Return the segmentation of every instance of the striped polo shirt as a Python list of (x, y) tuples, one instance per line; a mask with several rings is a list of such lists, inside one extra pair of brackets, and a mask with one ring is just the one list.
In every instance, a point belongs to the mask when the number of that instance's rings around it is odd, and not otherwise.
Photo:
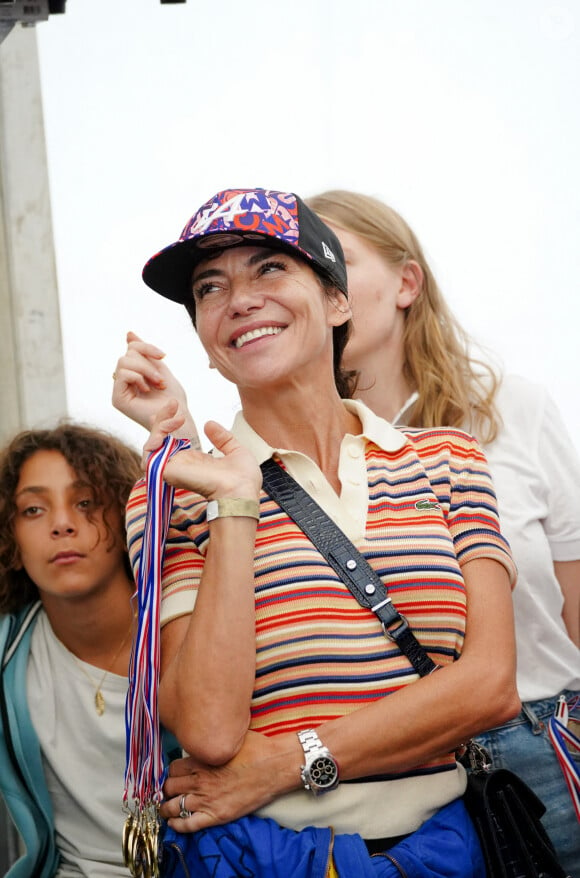
[[(261, 462), (274, 455), (347, 534), (384, 582), (397, 609), (406, 616), (412, 630), (437, 664), (452, 662), (460, 656), (465, 629), (466, 599), (461, 566), (474, 558), (491, 558), (505, 565), (513, 584), (515, 571), (508, 545), (500, 533), (495, 498), (484, 455), (474, 439), (458, 429), (395, 429), (356, 400), (344, 403), (361, 420), (360, 435), (343, 437), (338, 471), (342, 488), (340, 498), (314, 462), (302, 453), (268, 446), (239, 413), (232, 432)], [(262, 491), (255, 547), (256, 679), (251, 708), (251, 728), (267, 735), (296, 731), (345, 715), (418, 679), (416, 673), (394, 643), (386, 639), (374, 613), (362, 608), (298, 526)], [(298, 828), (313, 822), (346, 831), (372, 838), (410, 832), (437, 809), (463, 792), (464, 776), (451, 753), (403, 774), (377, 778), (371, 782), (345, 783), (315, 806), (302, 791), (284, 796), (264, 811), (284, 824)], [(192, 493), (176, 489), (163, 570), (162, 623), (192, 611), (208, 545), (209, 531), (205, 516), (206, 500)], [(134, 566), (138, 563), (145, 509), (145, 486), (139, 482), (130, 497), (127, 514), (129, 549)], [(385, 830), (385, 808), (396, 786), (396, 805)], [(369, 820), (361, 830), (360, 804)], [(379, 810), (369, 808), (369, 790)]]

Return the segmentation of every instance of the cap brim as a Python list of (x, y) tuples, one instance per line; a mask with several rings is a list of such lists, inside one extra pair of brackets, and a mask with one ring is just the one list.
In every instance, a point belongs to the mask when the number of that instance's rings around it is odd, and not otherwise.
[(196, 249), (191, 241), (178, 241), (161, 250), (149, 260), (143, 268), (142, 277), (145, 283), (156, 292), (171, 300), (182, 304), (191, 298), (191, 278), (193, 269), (199, 260), (196, 256)]
[[(226, 249), (218, 244), (213, 248), (208, 244), (212, 234), (203, 237), (204, 246), (199, 247), (196, 241), (178, 241), (166, 247), (153, 256), (143, 268), (142, 277), (145, 283), (156, 292), (173, 301), (182, 304), (192, 300), (192, 276), (195, 266), (209, 255), (212, 249)], [(237, 232), (231, 237), (243, 237), (244, 241), (239, 241), (231, 246), (263, 246), (270, 249), (283, 251), (302, 259), (318, 274), (318, 267), (310, 255), (297, 246), (287, 244), (280, 240), (254, 232), (246, 234)], [(223, 239), (224, 231), (218, 231), (214, 235)]]

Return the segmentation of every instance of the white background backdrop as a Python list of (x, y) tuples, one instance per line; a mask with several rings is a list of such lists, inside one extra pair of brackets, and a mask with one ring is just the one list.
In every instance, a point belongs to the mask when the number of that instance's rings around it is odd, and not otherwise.
[(155, 295), (140, 280), (141, 267), (150, 255), (177, 238), (189, 215), (214, 192), (227, 187), (261, 186), (295, 191), (304, 197), (327, 188), (349, 188), (376, 195), (401, 211), (418, 233), (453, 309), (472, 335), (496, 353), (504, 367), (547, 385), (579, 445), (580, 188), (579, 181), (580, 3), (543, 0), (231, 0), (162, 5), (156, 0), (68, 0), (66, 13), (38, 26), (38, 34), (70, 416), (104, 426), (140, 446), (145, 433), (111, 408), (111, 375), (129, 328), (162, 347), (188, 391), (190, 405), (201, 423), (213, 416), (229, 425), (237, 405), (236, 392), (209, 367), (182, 308)]

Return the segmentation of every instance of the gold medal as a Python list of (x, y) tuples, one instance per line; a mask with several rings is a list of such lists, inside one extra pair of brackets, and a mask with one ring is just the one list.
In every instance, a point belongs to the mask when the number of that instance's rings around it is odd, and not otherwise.
[(135, 819), (134, 814), (129, 813), (125, 822), (123, 830), (122, 846), (123, 858), (125, 866), (132, 872), (132, 851), (135, 828)]
[(157, 806), (152, 806), (146, 810), (136, 813), (129, 813), (123, 828), (122, 849), (124, 862), (133, 878), (159, 878), (158, 849), (158, 837), (159, 829), (158, 810)]
[(157, 819), (153, 820), (149, 820), (147, 824), (147, 828), (145, 836), (145, 845), (147, 852), (146, 856), (150, 865), (150, 872), (151, 878), (159, 878), (158, 849), (158, 832), (159, 828)]

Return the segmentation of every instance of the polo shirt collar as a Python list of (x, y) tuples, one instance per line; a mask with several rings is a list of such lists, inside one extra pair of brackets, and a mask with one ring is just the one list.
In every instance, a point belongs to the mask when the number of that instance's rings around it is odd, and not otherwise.
[[(402, 447), (406, 441), (405, 436), (388, 422), (374, 414), (368, 407), (358, 400), (342, 400), (346, 409), (357, 416), (362, 426), (360, 437), (372, 442), (385, 451), (394, 451)], [(239, 411), (236, 416), (231, 430), (238, 441), (252, 452), (260, 464), (275, 455), (282, 457), (287, 454), (293, 453), (291, 449), (277, 448), (272, 447), (254, 431), (244, 418), (243, 412)]]

